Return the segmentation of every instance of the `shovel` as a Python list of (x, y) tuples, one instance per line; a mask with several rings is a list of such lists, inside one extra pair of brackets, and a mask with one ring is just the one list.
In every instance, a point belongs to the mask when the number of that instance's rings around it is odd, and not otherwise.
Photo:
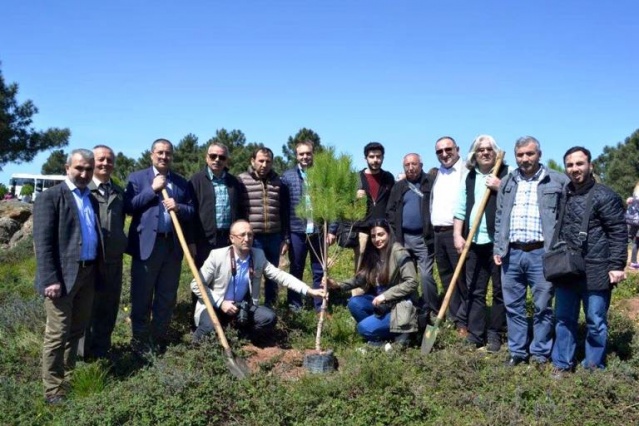
[[(250, 374), (250, 370), (245, 361), (241, 358), (234, 356), (219, 320), (212, 305), (199, 271), (194, 262), (189, 250), (181, 227), (175, 211), (169, 211), (171, 218), (180, 243), (188, 264), (195, 279), (209, 315), (213, 323), (220, 342), (224, 350), (225, 359), (225, 363), (231, 374), (239, 379), (244, 379)], [(164, 200), (170, 198), (166, 190), (163, 188), (162, 193)]]
[[(431, 352), (437, 336), (439, 332), (439, 327), (444, 318), (454, 291), (456, 287), (456, 284), (467, 256), (469, 250), (474, 236), (478, 228), (486, 206), (490, 196), (490, 189), (486, 188), (468, 235), (465, 240), (465, 244), (456, 267), (438, 315), (433, 325), (426, 328), (422, 341), (421, 348), (421, 353), (425, 355)], [(504, 152), (500, 152), (497, 156), (491, 177), (495, 177), (500, 169), (503, 159)]]

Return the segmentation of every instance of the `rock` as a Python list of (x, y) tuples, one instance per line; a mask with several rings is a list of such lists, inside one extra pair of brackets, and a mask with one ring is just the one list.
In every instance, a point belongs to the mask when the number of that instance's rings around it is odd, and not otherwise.
[(12, 200), (4, 200), (0, 201), (0, 218), (9, 218), (14, 220), (22, 224), (26, 222), (30, 218), (32, 214), (33, 204), (24, 203), (18, 200), (14, 199)]
[(33, 221), (31, 216), (27, 221), (23, 224), (21, 229), (14, 233), (9, 242), (9, 248), (15, 247), (21, 240), (28, 236), (32, 234), (33, 230)]
[(21, 223), (16, 220), (12, 219), (8, 217), (0, 217), (0, 244), (6, 244), (10, 241), (12, 236), (21, 228)]

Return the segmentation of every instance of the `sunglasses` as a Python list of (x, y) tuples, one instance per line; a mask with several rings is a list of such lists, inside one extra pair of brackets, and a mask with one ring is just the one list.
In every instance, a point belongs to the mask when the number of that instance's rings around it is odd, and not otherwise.
[(208, 156), (208, 157), (211, 161), (215, 161), (218, 159), (221, 161), (225, 161), (227, 160), (227, 156), (223, 155), (214, 154), (209, 153)]
[(453, 152), (454, 148), (452, 147), (446, 147), (448, 148), (440, 149), (436, 150), (436, 154), (438, 155), (442, 155), (444, 152), (449, 153)]

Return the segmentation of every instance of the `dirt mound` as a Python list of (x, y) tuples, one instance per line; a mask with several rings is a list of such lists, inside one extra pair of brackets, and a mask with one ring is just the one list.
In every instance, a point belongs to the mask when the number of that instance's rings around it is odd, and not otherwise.
[(303, 366), (304, 353), (295, 349), (284, 349), (277, 347), (269, 347), (261, 348), (250, 344), (243, 347), (247, 355), (246, 361), (252, 371), (265, 370), (284, 379), (296, 379), (307, 373), (306, 369)]
[(278, 347), (267, 347), (261, 348), (251, 344), (241, 347), (246, 354), (246, 361), (252, 371), (257, 371), (264, 370), (283, 379), (294, 380), (299, 378), (306, 374), (311, 374), (303, 365), (305, 355), (318, 353), (314, 350), (308, 350), (302, 351), (294, 349), (285, 349)]

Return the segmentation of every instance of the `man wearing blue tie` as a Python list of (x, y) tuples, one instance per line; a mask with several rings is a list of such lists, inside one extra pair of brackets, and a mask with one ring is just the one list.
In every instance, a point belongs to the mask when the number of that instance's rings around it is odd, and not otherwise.
[[(158, 139), (152, 143), (151, 152), (152, 167), (132, 173), (129, 177), (125, 195), (125, 212), (133, 216), (129, 231), (127, 252), (132, 256), (131, 275), (131, 304), (132, 348), (139, 353), (143, 353), (157, 345), (161, 348), (166, 344), (165, 340), (173, 309), (176, 302), (183, 253), (173, 229), (169, 212), (175, 211), (180, 221), (190, 221), (194, 211), (187, 182), (182, 176), (170, 171), (173, 155), (173, 144), (166, 139)], [(162, 200), (163, 188), (170, 194), (168, 199)]]

